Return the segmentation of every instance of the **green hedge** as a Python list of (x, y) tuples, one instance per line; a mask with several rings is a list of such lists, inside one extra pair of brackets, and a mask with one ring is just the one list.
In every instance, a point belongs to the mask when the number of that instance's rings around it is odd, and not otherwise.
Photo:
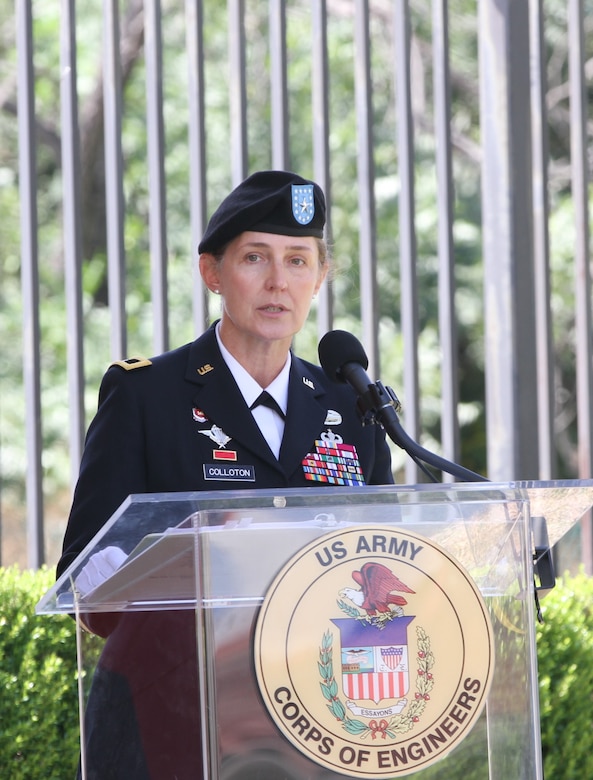
[(78, 758), (78, 735), (76, 641), (73, 621), (67, 616), (37, 617), (34, 612), (35, 604), (55, 579), (54, 573), (47, 570), (36, 572), (0, 567), (0, 777), (12, 780), (67, 780), (75, 777)]
[[(78, 729), (75, 632), (73, 620), (63, 616), (37, 617), (33, 608), (41, 596), (53, 583), (53, 571), (23, 572), (15, 568), (0, 569), (0, 778), (14, 780), (68, 780), (74, 778), (78, 759)], [(562, 580), (543, 602), (544, 624), (537, 627), (542, 736), (546, 780), (582, 780), (593, 776), (593, 579), (580, 575)]]
[(544, 624), (537, 628), (541, 723), (545, 776), (548, 780), (582, 780), (593, 777), (593, 578), (581, 575), (558, 582), (556, 587), (543, 601)]

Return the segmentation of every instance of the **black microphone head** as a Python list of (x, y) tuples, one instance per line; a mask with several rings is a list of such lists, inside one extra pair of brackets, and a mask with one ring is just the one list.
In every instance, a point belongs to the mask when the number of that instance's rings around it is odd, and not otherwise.
[(365, 371), (368, 366), (368, 358), (360, 341), (351, 333), (341, 330), (334, 330), (326, 333), (319, 342), (318, 353), (321, 366), (330, 379), (337, 382), (345, 382), (341, 372), (342, 366), (349, 363), (359, 364)]

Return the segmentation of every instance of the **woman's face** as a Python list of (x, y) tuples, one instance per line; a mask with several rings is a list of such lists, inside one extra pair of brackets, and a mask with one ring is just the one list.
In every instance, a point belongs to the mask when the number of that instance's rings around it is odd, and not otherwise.
[(314, 237), (295, 237), (258, 232), (246, 231), (229, 243), (221, 260), (207, 254), (200, 257), (200, 267), (203, 278), (209, 288), (221, 294), (223, 303), (221, 334), (226, 344), (236, 343), (236, 339), (275, 341), (286, 340), (288, 347), (293, 337), (301, 328), (308, 314), (312, 299), (326, 276), (326, 267), (320, 265), (318, 245)]

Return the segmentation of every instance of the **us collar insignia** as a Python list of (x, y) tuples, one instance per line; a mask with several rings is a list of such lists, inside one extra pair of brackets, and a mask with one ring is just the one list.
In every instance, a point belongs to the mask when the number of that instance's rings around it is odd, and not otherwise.
[(220, 448), (224, 448), (227, 443), (231, 440), (231, 437), (227, 436), (221, 428), (213, 424), (210, 429), (200, 430), (199, 433), (206, 436), (217, 444)]
[(202, 376), (211, 371), (215, 369), (214, 368), (211, 364), (207, 363), (202, 366), (197, 368), (197, 373), (201, 376)]
[(304, 384), (312, 389), (315, 389), (315, 385), (314, 384), (311, 380), (306, 377), (303, 377), (303, 382)]

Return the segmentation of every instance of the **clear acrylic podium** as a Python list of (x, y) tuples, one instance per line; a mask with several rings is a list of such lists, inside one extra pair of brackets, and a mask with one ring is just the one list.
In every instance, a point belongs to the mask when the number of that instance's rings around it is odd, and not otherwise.
[[(553, 545), (593, 506), (593, 481), (563, 481), (272, 490), (133, 495), (129, 497), (36, 607), (39, 614), (65, 613), (78, 616), (82, 780), (102, 777), (96, 768), (107, 755), (121, 768), (139, 761), (133, 777), (220, 780), (334, 780), (345, 777), (401, 777), (477, 780), (542, 779), (535, 632), (538, 577), (537, 556)], [(395, 566), (402, 579), (413, 582), (412, 549), (434, 545), (467, 581), (487, 613), (493, 656), (489, 684), (470, 730), (449, 748), (438, 743), (454, 733), (465, 716), (452, 699), (439, 723), (430, 719), (435, 700), (426, 691), (426, 649), (409, 629), (407, 683), (399, 692), (348, 703), (353, 712), (345, 714), (352, 663), (339, 666), (337, 618), (320, 633), (311, 606), (311, 627), (299, 617), (298, 642), (313, 641), (317, 660), (304, 670), (291, 667), (288, 676), (310, 676), (314, 697), (326, 696), (318, 721), (305, 712), (302, 696), (276, 692), (268, 702), (258, 645), (271, 666), (268, 646), (277, 647), (273, 623), (262, 630), (260, 620), (272, 586), (311, 548), (322, 567), (344, 549), (340, 541), (354, 535), (382, 540), (381, 561)], [(443, 609), (436, 606), (429, 655), (435, 661), (429, 677), (445, 696), (460, 653), (471, 664), (472, 642), (462, 637), (460, 651), (443, 623)], [(419, 598), (410, 587), (382, 611), (370, 610), (363, 620), (360, 591), (344, 589), (333, 607), (367, 623)], [(342, 748), (340, 762), (333, 763), (330, 729), (339, 729), (352, 747)], [(306, 596), (298, 592), (274, 613), (293, 631), (291, 609)], [(92, 556), (117, 548), (117, 569), (96, 567)], [(439, 593), (452, 615), (458, 610), (444, 574)], [(95, 712), (94, 726), (82, 717), (85, 707)], [(392, 700), (399, 697), (404, 708), (398, 717)], [(94, 569), (92, 586), (80, 573)], [(390, 639), (392, 653), (402, 653), (397, 640)], [(87, 629), (109, 638), (97, 639)]]

